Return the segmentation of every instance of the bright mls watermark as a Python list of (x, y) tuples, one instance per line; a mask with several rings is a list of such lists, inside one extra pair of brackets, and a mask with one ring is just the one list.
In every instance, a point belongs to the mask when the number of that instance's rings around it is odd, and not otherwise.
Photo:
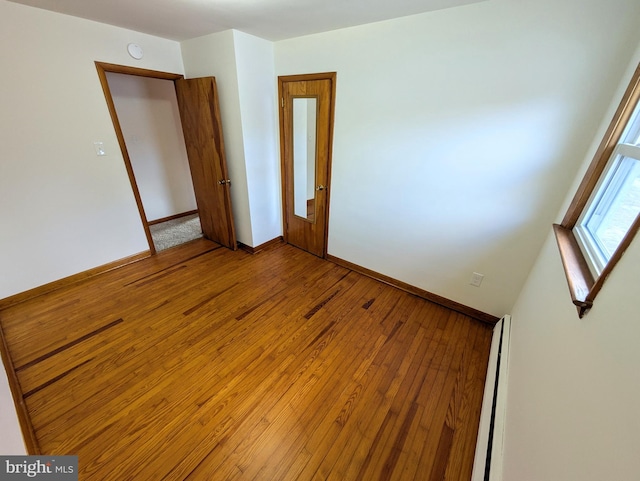
[(0, 456), (0, 481), (37, 480), (60, 481), (78, 481), (78, 456)]

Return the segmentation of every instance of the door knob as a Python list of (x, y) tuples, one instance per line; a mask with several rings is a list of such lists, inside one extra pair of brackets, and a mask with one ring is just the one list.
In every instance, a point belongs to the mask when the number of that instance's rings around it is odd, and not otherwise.
[(327, 189), (327, 187), (323, 185), (318, 185), (316, 188), (317, 191), (322, 191)]
[(231, 184), (231, 180), (229, 179), (223, 179), (218, 181), (218, 184), (222, 185), (229, 184), (229, 185)]

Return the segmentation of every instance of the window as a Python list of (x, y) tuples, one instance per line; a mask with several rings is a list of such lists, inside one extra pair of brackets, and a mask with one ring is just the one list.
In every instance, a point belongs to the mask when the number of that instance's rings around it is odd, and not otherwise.
[(640, 209), (640, 143), (640, 104), (637, 104), (625, 134), (615, 148), (599, 184), (579, 219), (574, 231), (579, 244), (594, 274), (599, 275), (610, 260), (633, 224)]
[(580, 318), (590, 309), (606, 278), (631, 242), (640, 225), (640, 67), (639, 65), (597, 152), (561, 224), (554, 227), (573, 302), (577, 307)]

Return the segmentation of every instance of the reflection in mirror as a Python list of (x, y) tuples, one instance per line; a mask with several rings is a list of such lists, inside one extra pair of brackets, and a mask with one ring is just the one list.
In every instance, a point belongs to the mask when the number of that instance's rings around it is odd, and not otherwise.
[(317, 98), (293, 98), (293, 154), (294, 214), (314, 223), (315, 217), (315, 199), (316, 129)]

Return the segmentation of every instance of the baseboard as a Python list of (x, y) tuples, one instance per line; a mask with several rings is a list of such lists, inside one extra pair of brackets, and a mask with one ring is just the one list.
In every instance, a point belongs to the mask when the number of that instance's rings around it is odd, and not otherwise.
[(473, 318), (488, 324), (494, 325), (498, 322), (499, 318), (459, 303), (393, 278), (331, 255), (327, 254), (326, 259), (334, 263), (372, 278), (422, 298)]
[(158, 219), (152, 220), (147, 222), (148, 225), (153, 225), (161, 223), (168, 221), (173, 220), (192, 215), (197, 214), (198, 214), (199, 210), (193, 210), (189, 211)]
[[(30, 455), (36, 455), (41, 454), (33, 426), (24, 400), (23, 395), (6, 342), (4, 334), (0, 324), (0, 350), (1, 360), (4, 365), (8, 380), (9, 386), (13, 400), (26, 451)], [(7, 415), (12, 415), (8, 412)]]
[(484, 393), (480, 417), (474, 461), (471, 481), (501, 481), (503, 469), (504, 436), (509, 358), (511, 315), (505, 315), (494, 328), (486, 376)]
[(254, 247), (249, 246), (240, 242), (237, 242), (238, 248), (251, 254), (255, 254), (266, 249), (275, 245), (283, 243), (284, 241), (282, 236), (279, 236), (258, 246)]
[(35, 288), (16, 294), (0, 300), (0, 310), (5, 309), (9, 307), (28, 300), (89, 278), (129, 264), (150, 257), (151, 253), (147, 250), (137, 254), (85, 271), (57, 280)]

